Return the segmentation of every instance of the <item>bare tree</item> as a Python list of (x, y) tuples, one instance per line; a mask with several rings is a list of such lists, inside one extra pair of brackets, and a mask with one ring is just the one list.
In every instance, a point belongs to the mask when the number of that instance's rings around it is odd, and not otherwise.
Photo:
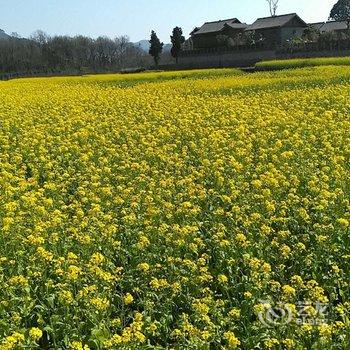
[(30, 40), (32, 40), (36, 42), (41, 45), (42, 45), (48, 42), (50, 38), (49, 37), (45, 32), (41, 30), (37, 30), (30, 36)]
[(28, 39), (13, 36), (6, 39), (0, 39), (0, 74), (21, 74), (25, 75), (66, 73), (73, 74), (84, 72), (113, 72), (127, 68), (142, 67), (146, 67), (151, 63), (148, 54), (133, 44), (127, 36), (119, 36), (113, 40), (107, 37), (101, 37), (94, 39), (88, 37), (80, 36), (71, 37), (67, 36), (49, 36), (42, 31), (37, 31)]
[(118, 64), (121, 68), (125, 68), (126, 59), (128, 55), (128, 50), (132, 44), (130, 44), (130, 41), (128, 37), (124, 35), (117, 37), (114, 39), (115, 53), (115, 57), (118, 63)]
[(270, 13), (272, 17), (276, 16), (276, 14), (278, 7), (279, 0), (265, 0), (268, 2), (270, 10)]

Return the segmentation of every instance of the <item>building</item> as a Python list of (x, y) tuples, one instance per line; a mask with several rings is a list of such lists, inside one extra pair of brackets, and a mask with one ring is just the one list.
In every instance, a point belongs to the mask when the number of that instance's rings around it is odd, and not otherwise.
[(320, 32), (322, 27), (325, 23), (323, 22), (319, 22), (315, 23), (311, 23), (307, 25), (311, 28), (312, 28), (317, 31)]
[(198, 49), (213, 48), (220, 46), (220, 42), (218, 40), (218, 36), (226, 36), (233, 39), (239, 34), (244, 32), (247, 27), (247, 24), (242, 23), (236, 18), (229, 19), (211, 22), (207, 22), (202, 25), (202, 27), (194, 29), (191, 33), (191, 37), (194, 49)]
[(348, 27), (347, 22), (331, 21), (325, 23), (321, 26), (320, 31), (322, 33), (344, 33), (348, 31)]
[[(324, 22), (320, 22), (308, 24), (295, 13), (290, 14), (260, 18), (250, 25), (241, 22), (237, 18), (233, 18), (205, 23), (200, 27), (193, 30), (190, 34), (190, 38), (182, 45), (183, 51), (191, 51), (201, 49), (213, 51), (226, 51), (220, 49), (223, 47), (231, 49), (236, 48), (242, 50), (247, 49), (274, 49), (292, 41), (293, 39), (306, 38), (310, 41), (318, 41), (318, 33), (325, 34), (330, 33), (334, 34), (339, 38), (345, 37), (342, 33), (349, 33), (347, 22), (340, 22), (334, 21)], [(315, 31), (309, 30), (311, 28), (315, 29)]]
[(344, 22), (336, 21), (331, 21), (327, 22), (324, 22), (312, 23), (308, 26), (316, 30), (321, 33), (344, 33), (348, 31), (349, 30), (347, 24), (347, 22), (343, 21)]
[(189, 38), (185, 40), (185, 41), (182, 45), (182, 50), (185, 51), (189, 51), (194, 49), (193, 41), (192, 37)]
[(297, 37), (301, 37), (304, 31), (308, 26), (295, 12), (291, 14), (261, 18), (257, 19), (254, 23), (246, 28), (246, 32), (250, 33), (254, 33), (255, 38), (263, 40), (266, 45), (273, 46), (277, 46), (282, 45), (287, 42)]

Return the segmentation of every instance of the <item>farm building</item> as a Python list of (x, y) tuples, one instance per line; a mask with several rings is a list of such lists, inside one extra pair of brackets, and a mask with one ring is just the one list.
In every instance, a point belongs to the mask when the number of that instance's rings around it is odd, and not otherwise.
[(347, 31), (348, 29), (347, 22), (331, 21), (324, 23), (320, 30), (321, 33), (327, 33), (331, 32), (338, 33), (343, 33)]
[(189, 38), (185, 40), (185, 41), (182, 45), (182, 50), (186, 51), (193, 50), (194, 48), (193, 41), (192, 37)]
[(322, 27), (325, 23), (323, 22), (319, 22), (315, 23), (312, 23), (308, 24), (309, 27), (315, 29), (315, 30), (320, 32)]
[(308, 26), (296, 13), (292, 13), (294, 14), (289, 14), (277, 16), (261, 18), (257, 19), (254, 23), (246, 28), (246, 32), (255, 33), (256, 38), (262, 38), (266, 44), (271, 46), (280, 45), (296, 37), (300, 37)]
[(208, 22), (204, 23), (202, 27), (194, 29), (191, 33), (191, 37), (193, 45), (193, 48), (198, 49), (207, 48), (211, 48), (220, 46), (218, 39), (218, 36), (226, 36), (232, 39), (239, 34), (245, 32), (243, 31), (247, 28), (247, 24), (242, 23), (236, 18), (230, 18), (232, 19), (221, 20), (212, 22)]
[(312, 23), (308, 25), (321, 33), (343, 33), (347, 31), (348, 31), (347, 22), (334, 21), (330, 21), (328, 22), (324, 22)]

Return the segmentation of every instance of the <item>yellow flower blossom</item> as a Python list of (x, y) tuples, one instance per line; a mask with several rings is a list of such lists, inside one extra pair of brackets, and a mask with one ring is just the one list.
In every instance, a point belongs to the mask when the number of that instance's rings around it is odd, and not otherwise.
[(224, 332), (224, 337), (228, 343), (228, 345), (230, 349), (234, 349), (238, 347), (241, 343), (238, 338), (237, 338), (233, 332), (226, 332), (225, 334)]
[(34, 327), (29, 330), (29, 337), (35, 341), (37, 341), (42, 337), (43, 333), (41, 329)]
[(134, 297), (129, 293), (128, 293), (124, 296), (123, 300), (125, 304), (125, 305), (129, 305), (133, 303), (134, 299)]
[[(158, 347), (196, 349), (211, 346), (224, 349), (247, 348), (257, 345), (267, 349), (302, 349), (332, 346), (342, 348), (347, 337), (350, 306), (347, 277), (350, 258), (347, 248), (350, 214), (349, 186), (350, 72), (349, 59), (338, 58), (342, 65), (325, 66), (248, 74), (233, 68), (129, 74), (113, 74), (0, 81), (0, 279), (4, 283), (0, 295), (0, 350), (30, 348), (38, 344), (48, 348), (88, 350), (89, 346), (110, 349), (136, 349)], [(267, 301), (273, 306), (288, 309), (294, 317), (290, 324), (268, 329), (259, 318), (272, 316)], [(299, 303), (305, 303), (304, 316), (317, 324), (299, 324)], [(321, 318), (322, 304), (332, 306), (331, 312)], [(97, 39), (95, 59), (103, 40)]]

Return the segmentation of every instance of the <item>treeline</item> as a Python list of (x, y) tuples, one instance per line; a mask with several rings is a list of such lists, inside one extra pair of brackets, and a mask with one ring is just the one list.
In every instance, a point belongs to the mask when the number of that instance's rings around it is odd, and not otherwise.
[(61, 73), (65, 74), (81, 72), (81, 73), (117, 71), (127, 68), (133, 67), (145, 67), (149, 65), (151, 61), (151, 57), (140, 48), (131, 43), (127, 36), (122, 36), (111, 39), (107, 37), (101, 37), (94, 39), (88, 37), (82, 36), (71, 37), (67, 36), (50, 36), (39, 30), (28, 39), (24, 39), (16, 37), (0, 40), (0, 73), (17, 73), (26, 75), (53, 74)]

